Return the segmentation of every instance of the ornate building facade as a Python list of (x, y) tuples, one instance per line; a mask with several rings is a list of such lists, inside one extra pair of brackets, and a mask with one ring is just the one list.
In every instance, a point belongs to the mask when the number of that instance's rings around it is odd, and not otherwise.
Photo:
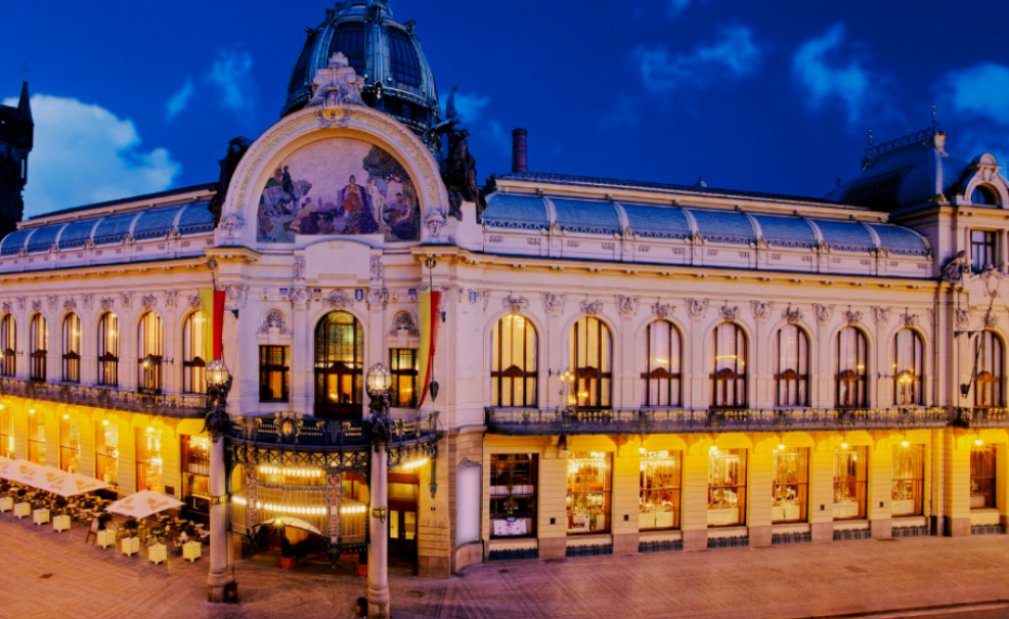
[(314, 523), (334, 555), (364, 546), (369, 497), (364, 374), (376, 362), (389, 366), (393, 385), (387, 532), (392, 553), (427, 575), (445, 576), (474, 562), (504, 558), (546, 558), (875, 537), (1004, 533), (1009, 512), (1005, 359), (1009, 290), (1005, 210), (1009, 189), (993, 156), (952, 157), (937, 126), (869, 150), (859, 178), (818, 198), (528, 172), (520, 141), (516, 172), (498, 179), (485, 204), (446, 169), (466, 169), (468, 161), (442, 152), (443, 139), (466, 146), (454, 123), (440, 121), (433, 78), (411, 27), (395, 21), (385, 1), (341, 4), (310, 36), (295, 69), (283, 117), (248, 147), (223, 186), (201, 186), (54, 213), (25, 221), (0, 243), (0, 453), (72, 469), (113, 482), (123, 494), (148, 487), (177, 495), (198, 512), (207, 498), (207, 438), (202, 429), (210, 311), (206, 290), (225, 291), (224, 359), (234, 375), (229, 443), (232, 532), (248, 541), (259, 523), (292, 514)]

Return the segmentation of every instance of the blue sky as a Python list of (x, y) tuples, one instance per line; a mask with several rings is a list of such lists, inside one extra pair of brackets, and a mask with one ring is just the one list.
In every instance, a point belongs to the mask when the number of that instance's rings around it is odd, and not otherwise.
[[(510, 0), (506, 2), (466, 2), (459, 0), (392, 0), (398, 20), (414, 19), (443, 97), (455, 86), (481, 176), (509, 171), (510, 129), (522, 125), (530, 130), (530, 169), (689, 184), (702, 175), (710, 186), (822, 197), (841, 178), (856, 176), (868, 128), (879, 142), (928, 125), (934, 103), (952, 154), (968, 159), (987, 150), (1002, 158), (1009, 135), (1009, 55), (1000, 26), (1009, 16), (1009, 5), (989, 4), (977, 18), (943, 1), (753, 2), (749, 0)], [(27, 198), (27, 214), (213, 180), (230, 137), (257, 137), (278, 118), (290, 72), (304, 40), (304, 27), (318, 24), (330, 2), (311, 0), (283, 3), (252, 0), (176, 1), (154, 5), (133, 0), (17, 3), (5, 8), (6, 33), (0, 39), (0, 95), (16, 97), (27, 59), (37, 125)]]

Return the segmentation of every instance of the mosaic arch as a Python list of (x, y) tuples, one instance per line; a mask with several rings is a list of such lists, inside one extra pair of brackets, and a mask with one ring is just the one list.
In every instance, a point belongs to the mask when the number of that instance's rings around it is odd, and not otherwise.
[(346, 138), (332, 138), (310, 144), (298, 150), (277, 166), (263, 188), (259, 201), (257, 239), (261, 242), (294, 243), (296, 235), (351, 235), (382, 234), (386, 241), (419, 241), (420, 216), (418, 195), (410, 176), (394, 157), (379, 147), (363, 141)]

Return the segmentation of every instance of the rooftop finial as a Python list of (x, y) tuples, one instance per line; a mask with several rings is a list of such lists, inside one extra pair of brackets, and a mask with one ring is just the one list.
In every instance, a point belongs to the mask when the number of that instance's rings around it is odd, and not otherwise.
[(867, 146), (871, 148), (874, 144), (874, 140), (873, 129), (869, 128), (867, 131), (866, 135), (867, 141)]

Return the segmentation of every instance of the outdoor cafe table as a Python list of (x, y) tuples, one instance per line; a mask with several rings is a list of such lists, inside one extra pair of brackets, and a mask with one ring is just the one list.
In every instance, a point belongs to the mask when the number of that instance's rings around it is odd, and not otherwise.
[(53, 522), (53, 530), (56, 532), (68, 531), (71, 525), (71, 520), (70, 516), (65, 514), (55, 516), (52, 520)]
[(15, 517), (20, 518), (28, 518), (31, 514), (31, 504), (28, 502), (19, 502), (14, 505), (14, 513)]
[(107, 548), (114, 545), (116, 541), (116, 531), (113, 529), (105, 529), (97, 532), (96, 539), (96, 543), (103, 548)]
[(32, 518), (35, 525), (39, 526), (50, 522), (50, 510), (43, 508), (35, 509), (32, 513)]

